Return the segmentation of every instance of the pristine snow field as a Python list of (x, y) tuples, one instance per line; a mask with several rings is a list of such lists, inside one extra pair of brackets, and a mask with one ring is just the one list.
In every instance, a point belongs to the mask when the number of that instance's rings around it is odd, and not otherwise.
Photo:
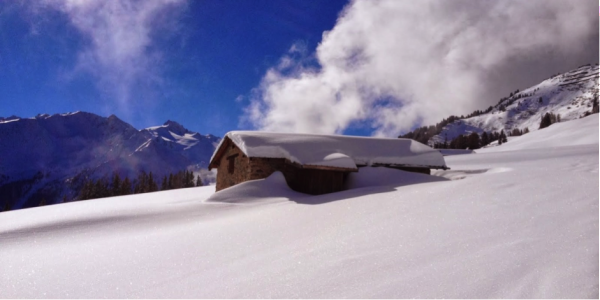
[(473, 154), (445, 156), (450, 171), (435, 171), (436, 177), (378, 168), (363, 169), (352, 177), (347, 191), (319, 196), (308, 196), (288, 190), (278, 172), (268, 179), (248, 182), (214, 194), (214, 186), (87, 201), (0, 213), (0, 298), (49, 298), (54, 297), (115, 298), (142, 297), (146, 298), (231, 297), (269, 298), (344, 297), (453, 298), (542, 297), (597, 298), (599, 262), (598, 231), (598, 114), (587, 118), (553, 125), (549, 128), (514, 139), (501, 146), (477, 151)]

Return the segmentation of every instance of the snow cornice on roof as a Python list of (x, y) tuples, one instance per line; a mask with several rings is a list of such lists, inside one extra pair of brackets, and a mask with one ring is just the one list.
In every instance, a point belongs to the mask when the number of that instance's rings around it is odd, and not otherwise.
[(410, 139), (361, 137), (357, 136), (328, 135), (281, 133), (250, 131), (233, 131), (227, 133), (216, 149), (210, 161), (209, 169), (218, 166), (223, 150), (231, 143), (235, 144), (248, 158), (284, 158), (295, 164), (308, 167), (312, 166), (348, 169), (355, 169), (362, 166), (371, 166), (384, 165), (400, 167), (418, 167), (434, 169), (447, 169), (444, 159), (440, 152), (430, 147)]

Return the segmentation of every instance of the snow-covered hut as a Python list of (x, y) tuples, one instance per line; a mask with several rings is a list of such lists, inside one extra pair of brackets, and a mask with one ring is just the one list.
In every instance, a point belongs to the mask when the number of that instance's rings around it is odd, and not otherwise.
[(278, 133), (247, 131), (233, 131), (226, 134), (216, 149), (210, 161), (209, 169), (218, 168), (216, 190), (218, 191), (245, 181), (266, 178), (276, 171), (282, 172), (289, 186), (294, 190), (309, 194), (323, 194), (343, 190), (346, 177), (351, 172), (358, 172), (362, 166), (379, 166), (429, 174), (431, 169), (448, 169), (440, 152), (420, 143), (410, 139), (358, 137), (354, 136)]

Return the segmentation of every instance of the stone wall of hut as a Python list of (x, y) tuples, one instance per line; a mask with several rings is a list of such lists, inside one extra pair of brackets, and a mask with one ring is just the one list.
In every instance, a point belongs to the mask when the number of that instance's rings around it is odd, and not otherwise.
[(249, 161), (250, 169), (249, 176), (248, 180), (252, 180), (265, 178), (269, 176), (276, 171), (282, 172), (286, 178), (290, 175), (289, 172), (286, 167), (286, 160), (282, 158), (250, 158)]
[(249, 160), (238, 147), (231, 143), (225, 153), (221, 158), (217, 171), (216, 191), (224, 189), (240, 183), (249, 180), (250, 168)]
[(344, 181), (348, 172), (326, 170), (304, 169), (282, 158), (250, 158), (249, 162), (250, 166), (250, 175), (249, 180), (265, 178), (269, 176), (276, 171), (282, 172), (289, 187), (294, 190), (299, 192), (316, 195), (340, 191), (344, 189)]
[[(297, 191), (309, 194), (322, 194), (340, 191), (344, 189), (344, 183), (349, 172), (344, 171), (304, 169), (282, 158), (248, 158), (235, 144), (230, 143), (222, 156), (218, 167), (216, 191), (221, 190), (246, 181), (266, 178), (276, 171), (282, 172), (289, 187)], [(417, 168), (395, 167), (394, 168), (417, 173), (430, 174), (430, 169), (426, 168)]]

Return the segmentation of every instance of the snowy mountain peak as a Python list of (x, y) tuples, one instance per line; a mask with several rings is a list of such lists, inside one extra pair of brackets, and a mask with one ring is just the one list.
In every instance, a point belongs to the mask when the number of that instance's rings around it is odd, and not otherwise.
[(118, 127), (123, 130), (135, 130), (137, 131), (134, 127), (122, 120), (113, 114), (107, 118), (108, 125), (109, 123), (114, 128)]
[(191, 133), (191, 132), (180, 124), (174, 121), (168, 120), (162, 125), (165, 126), (171, 131), (179, 135), (183, 135), (187, 133)]
[(0, 118), (0, 157), (9, 159), (0, 159), (0, 205), (7, 200), (13, 208), (18, 208), (34, 206), (44, 197), (49, 203), (57, 203), (65, 194), (70, 199), (77, 195), (78, 186), (69, 184), (78, 176), (98, 178), (111, 175), (116, 172), (123, 176), (135, 177), (141, 170), (163, 176), (183, 170), (196, 170), (207, 167), (208, 161), (220, 139), (213, 136), (204, 136), (191, 132), (175, 121), (167, 121), (165, 125), (139, 130), (115, 116), (104, 117), (85, 112), (57, 114), (40, 114), (32, 118), (20, 118), (16, 117)]
[(20, 117), (13, 115), (10, 116), (5, 118), (4, 117), (0, 117), (0, 122), (9, 121), (16, 120), (20, 119)]
[(48, 114), (42, 113), (44, 114), (39, 114), (34, 117), (37, 119), (44, 119), (50, 117), (50, 115)]

